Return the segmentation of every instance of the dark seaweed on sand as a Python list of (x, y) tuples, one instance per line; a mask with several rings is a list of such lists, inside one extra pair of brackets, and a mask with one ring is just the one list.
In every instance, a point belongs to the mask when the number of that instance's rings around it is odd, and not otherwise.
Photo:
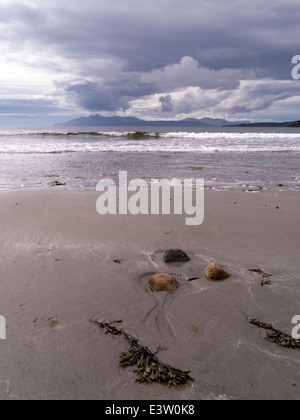
[(264, 339), (268, 341), (276, 344), (281, 347), (289, 348), (294, 349), (300, 349), (300, 340), (296, 340), (294, 339), (290, 336), (280, 331), (275, 329), (272, 325), (268, 324), (255, 320), (250, 320), (249, 323), (263, 329), (268, 330), (267, 336)]
[(261, 274), (263, 278), (269, 278), (274, 276), (271, 274), (266, 273), (260, 268), (258, 269), (249, 269), (250, 272), (252, 272), (256, 273)]
[(260, 274), (262, 277), (261, 286), (269, 285), (273, 285), (272, 284), (271, 280), (264, 280), (267, 279), (271, 279), (269, 278), (274, 276), (265, 272), (260, 268), (257, 269), (249, 269), (250, 272), (252, 272)]
[(137, 377), (136, 382), (150, 384), (154, 382), (167, 385), (169, 387), (178, 387), (182, 385), (186, 385), (190, 386), (190, 382), (194, 382), (196, 380), (189, 376), (190, 371), (182, 371), (171, 366), (163, 363), (158, 359), (157, 354), (160, 350), (164, 350), (167, 348), (159, 347), (156, 353), (152, 353), (147, 347), (140, 345), (138, 340), (125, 332), (116, 328), (113, 324), (123, 322), (121, 321), (115, 321), (112, 323), (105, 323), (92, 320), (90, 322), (105, 330), (105, 334), (111, 334), (117, 336), (122, 336), (126, 339), (130, 346), (129, 352), (122, 352), (120, 360), (120, 365), (124, 368), (131, 366), (137, 366), (137, 369), (133, 372), (137, 373)]

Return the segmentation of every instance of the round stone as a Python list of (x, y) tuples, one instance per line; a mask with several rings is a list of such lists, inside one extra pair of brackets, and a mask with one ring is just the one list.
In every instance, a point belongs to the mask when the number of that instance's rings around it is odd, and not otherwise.
[(179, 284), (177, 280), (171, 275), (166, 273), (161, 273), (163, 274), (158, 274), (151, 277), (148, 282), (152, 289), (158, 292), (166, 291), (167, 292), (173, 292), (177, 290), (179, 286)]

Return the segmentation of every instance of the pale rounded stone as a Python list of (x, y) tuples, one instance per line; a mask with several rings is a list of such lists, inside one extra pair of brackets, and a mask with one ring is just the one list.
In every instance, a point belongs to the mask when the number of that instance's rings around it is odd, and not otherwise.
[(223, 280), (227, 279), (231, 277), (232, 276), (221, 267), (216, 264), (213, 263), (208, 266), (205, 271), (205, 276), (208, 278), (206, 279), (218, 281), (219, 280)]
[(166, 273), (161, 273), (163, 274), (158, 274), (151, 277), (148, 282), (152, 289), (158, 292), (165, 291), (169, 292), (173, 292), (177, 290), (179, 286), (179, 284), (177, 280), (171, 275)]

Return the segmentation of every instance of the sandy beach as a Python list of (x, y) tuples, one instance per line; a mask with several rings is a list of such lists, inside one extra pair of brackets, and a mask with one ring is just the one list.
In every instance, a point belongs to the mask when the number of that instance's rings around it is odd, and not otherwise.
[[(255, 318), (268, 323), (288, 334), (292, 331), (291, 319), (300, 313), (299, 260), (297, 256), (300, 234), (298, 193), (278, 190), (266, 193), (250, 194), (242, 192), (205, 192), (205, 223), (198, 227), (185, 226), (184, 216), (100, 216), (96, 211), (97, 193), (90, 191), (71, 191), (56, 189), (19, 190), (1, 193), (0, 208), (1, 228), (0, 313), (7, 321), (7, 340), (0, 340), (0, 399), (103, 399), (110, 400), (277, 399), (300, 399), (300, 351), (282, 348), (264, 340), (265, 332), (249, 324), (249, 320)], [(103, 321), (124, 320), (121, 327), (153, 351), (160, 345), (169, 347), (158, 355), (162, 361), (188, 371), (196, 380), (191, 387), (169, 388), (158, 384), (146, 385), (136, 384), (133, 368), (122, 369), (119, 365), (120, 352), (128, 350), (128, 344), (121, 338), (109, 336), (88, 321), (92, 318)], [(173, 274), (181, 285), (174, 294), (153, 293), (146, 284), (150, 276), (160, 272)], [(213, 261), (221, 265), (233, 276), (224, 282), (209, 282), (204, 275), (205, 267)], [(171, 248), (182, 248), (192, 260), (185, 264), (166, 265), (163, 261), (164, 252)], [(259, 268), (272, 275), (271, 285), (261, 286), (261, 275), (248, 270)]]

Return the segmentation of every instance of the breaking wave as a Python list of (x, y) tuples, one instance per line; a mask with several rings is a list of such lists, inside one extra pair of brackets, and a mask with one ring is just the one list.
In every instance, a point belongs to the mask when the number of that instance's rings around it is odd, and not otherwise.
[(110, 131), (106, 132), (94, 131), (61, 131), (56, 129), (47, 131), (19, 130), (0, 130), (0, 154), (57, 154), (83, 152), (120, 152), (124, 153), (139, 152), (159, 152), (182, 153), (190, 152), (199, 153), (234, 152), (268, 152), (279, 153), (300, 152), (300, 133), (282, 132), (248, 132), (244, 133), (236, 132), (159, 132), (127, 131)]

